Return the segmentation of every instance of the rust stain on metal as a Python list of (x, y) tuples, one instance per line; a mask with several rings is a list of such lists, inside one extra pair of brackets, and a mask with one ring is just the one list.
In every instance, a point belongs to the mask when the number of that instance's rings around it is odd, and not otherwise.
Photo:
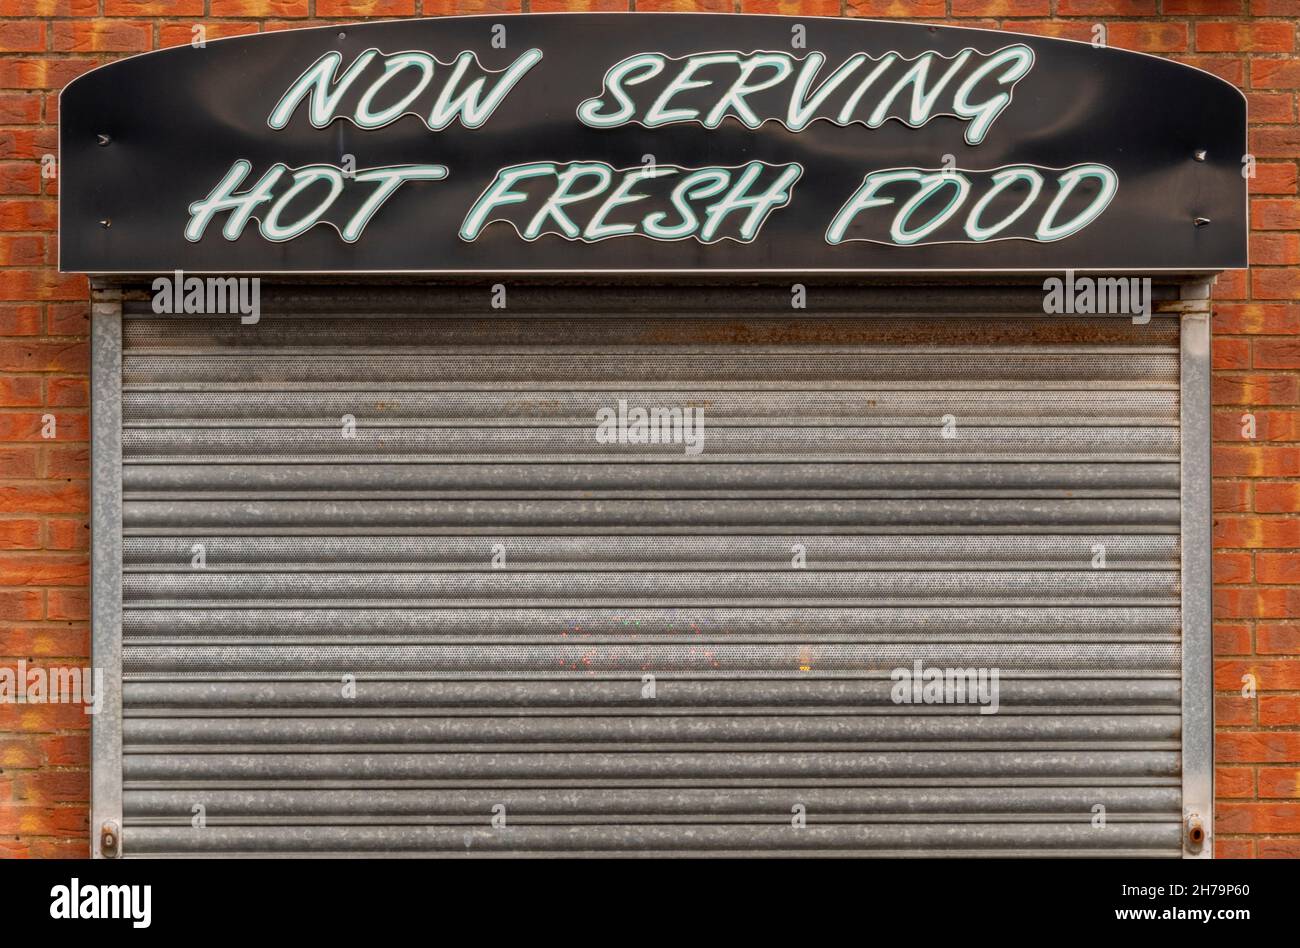
[(1126, 318), (1013, 317), (983, 316), (971, 317), (934, 318), (930, 317), (856, 318), (807, 316), (796, 319), (761, 318), (742, 320), (654, 321), (637, 334), (632, 344), (652, 346), (714, 345), (721, 346), (884, 345), (931, 346), (1088, 345), (1118, 344), (1141, 345), (1172, 345), (1176, 338), (1177, 326), (1134, 325)]

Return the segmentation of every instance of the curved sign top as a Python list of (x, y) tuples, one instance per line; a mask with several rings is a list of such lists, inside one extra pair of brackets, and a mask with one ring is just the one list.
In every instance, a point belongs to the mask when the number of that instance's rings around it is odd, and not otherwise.
[(60, 268), (91, 273), (416, 273), (1045, 271), (1049, 270), (1204, 271), (1246, 266), (1246, 114), (1243, 94), (1211, 74), (1148, 55), (1014, 33), (855, 19), (721, 14), (592, 14), (438, 17), (258, 34), (150, 53), (113, 63), (75, 80), (61, 95)]

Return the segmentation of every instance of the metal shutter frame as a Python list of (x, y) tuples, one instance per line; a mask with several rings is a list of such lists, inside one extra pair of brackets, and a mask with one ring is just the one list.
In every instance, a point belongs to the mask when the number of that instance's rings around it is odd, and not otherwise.
[[(1189, 816), (1211, 829), (1212, 737), (1210, 662), (1208, 304), (1200, 284), (1167, 287), (1141, 345), (1128, 321), (1041, 316), (1036, 286), (811, 286), (809, 311), (789, 312), (789, 286), (511, 286), (511, 308), (493, 324), (495, 350), (477, 345), (485, 287), (263, 287), (269, 317), (257, 328), (225, 318), (153, 318), (139, 289), (97, 286), (92, 327), (94, 665), (105, 670), (106, 704), (92, 724), (94, 853), (332, 853), (1053, 854), (1210, 855), (1184, 839)], [(565, 462), (583, 445), (570, 426), (590, 418), (614, 368), (625, 392), (711, 400), (706, 464), (666, 452), (616, 464)], [(912, 662), (921, 635), (927, 663), (990, 664), (1004, 669), (1002, 715), (881, 714), (890, 681), (860, 671)], [(361, 391), (391, 391), (401, 415), (366, 419), (384, 438), (372, 451), (341, 451), (327, 418)], [(947, 389), (964, 393), (962, 420), (977, 436), (955, 447), (928, 439)], [(596, 663), (583, 645), (555, 641), (556, 620), (575, 612), (608, 645)], [(481, 571), (482, 538), (511, 527), (510, 582)], [(361, 697), (339, 716), (331, 672), (368, 672)], [(774, 565), (793, 530), (819, 566), (798, 575)], [(1110, 569), (1079, 576), (1081, 542), (1106, 542)], [(185, 566), (195, 529), (223, 569), (198, 573)], [(654, 339), (675, 349), (672, 366), (620, 354)], [(783, 381), (755, 382), (756, 365), (794, 347)], [(1103, 841), (1079, 814), (1097, 802), (1114, 812)], [(202, 836), (188, 826), (193, 791), (212, 805)], [(652, 710), (640, 698), (642, 664), (662, 675)], [(804, 830), (788, 826), (792, 787), (810, 814)], [(701, 622), (715, 640), (707, 669), (694, 651)], [(528, 388), (526, 427), (502, 417), (522, 408), (511, 379)], [(496, 803), (518, 821), (501, 833), (486, 824)], [(676, 384), (682, 370), (710, 383), (695, 393)], [(562, 356), (578, 345), (594, 355), (586, 367)], [(970, 344), (998, 349), (998, 359), (972, 360)], [(438, 346), (422, 346), (429, 318), (438, 320)], [(450, 382), (455, 390), (431, 395), (428, 377)], [(247, 459), (281, 450), (291, 463)], [(125, 352), (137, 379), (123, 391)], [(1071, 392), (1072, 415), (1050, 392)], [(816, 668), (807, 679), (773, 668)], [(1148, 677), (1130, 677), (1136, 655)]]

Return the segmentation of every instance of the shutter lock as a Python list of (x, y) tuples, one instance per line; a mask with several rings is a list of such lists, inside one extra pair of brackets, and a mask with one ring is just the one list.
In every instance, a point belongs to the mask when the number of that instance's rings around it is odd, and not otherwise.
[(120, 832), (118, 824), (114, 821), (109, 821), (102, 824), (100, 836), (100, 852), (103, 857), (114, 858), (120, 856)]
[(1204, 824), (1199, 814), (1192, 813), (1187, 815), (1185, 822), (1185, 842), (1190, 852), (1199, 853), (1202, 849), (1206, 839), (1206, 834)]

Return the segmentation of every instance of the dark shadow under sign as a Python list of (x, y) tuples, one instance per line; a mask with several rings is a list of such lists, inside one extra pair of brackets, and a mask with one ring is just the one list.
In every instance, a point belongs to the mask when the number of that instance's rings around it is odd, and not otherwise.
[(60, 268), (88, 272), (381, 272), (1213, 270), (1246, 266), (1246, 115), (1242, 93), (1213, 75), (1148, 55), (1014, 33), (833, 18), (695, 14), (532, 14), (391, 21), (246, 36), (147, 54), (111, 64), (76, 80), (61, 94)]

